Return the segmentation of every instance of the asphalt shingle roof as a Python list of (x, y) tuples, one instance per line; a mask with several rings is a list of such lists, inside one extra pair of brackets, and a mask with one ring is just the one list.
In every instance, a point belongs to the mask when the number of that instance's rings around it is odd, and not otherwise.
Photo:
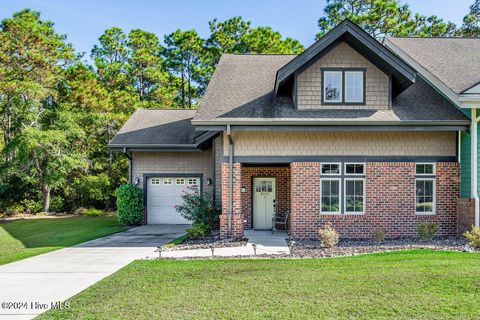
[(207, 90), (194, 117), (194, 121), (216, 120), (229, 121), (250, 121), (261, 120), (282, 121), (297, 120), (334, 122), (339, 121), (359, 122), (368, 121), (391, 122), (406, 121), (469, 121), (453, 104), (440, 95), (431, 87), (423, 81), (417, 78), (416, 83), (409, 87), (394, 99), (392, 109), (385, 110), (295, 110), (291, 97), (276, 97), (274, 90), (276, 71), (296, 56), (294, 55), (227, 55), (222, 56)]
[(398, 38), (392, 37), (387, 39), (423, 67), (456, 93), (459, 94), (477, 84), (480, 83), (480, 38)]
[(137, 109), (109, 144), (110, 146), (119, 145), (164, 145), (191, 144), (195, 144), (195, 138), (206, 132), (202, 131), (196, 131), (191, 122), (196, 110), (188, 109)]

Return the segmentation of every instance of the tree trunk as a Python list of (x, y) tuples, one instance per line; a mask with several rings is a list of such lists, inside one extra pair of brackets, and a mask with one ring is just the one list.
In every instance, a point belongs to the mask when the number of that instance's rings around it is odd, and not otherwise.
[(190, 108), (192, 107), (191, 100), (191, 78), (190, 61), (187, 66), (188, 82), (188, 108)]
[(49, 212), (50, 202), (50, 187), (47, 185), (43, 185), (42, 188), (42, 192), (43, 208), (43, 212)]
[(182, 66), (181, 75), (181, 102), (183, 108), (185, 105), (185, 82), (184, 69)]

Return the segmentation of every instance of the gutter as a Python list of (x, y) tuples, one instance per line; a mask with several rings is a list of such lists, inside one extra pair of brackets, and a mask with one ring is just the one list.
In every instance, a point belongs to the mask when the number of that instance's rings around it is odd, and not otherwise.
[(384, 125), (393, 126), (436, 126), (447, 125), (451, 126), (460, 125), (469, 125), (469, 120), (456, 120), (452, 121), (448, 120), (425, 121), (427, 120), (417, 121), (373, 121), (369, 120), (361, 121), (336, 121), (314, 120), (307, 121), (276, 119), (270, 119), (254, 120), (250, 119), (246, 120), (219, 119), (217, 120), (203, 120), (191, 121), (194, 126), (225, 125), (249, 125), (247, 126), (258, 125), (274, 126), (283, 125), (308, 126), (325, 126), (330, 125), (361, 126), (365, 125), (372, 126), (380, 126)]
[(127, 148), (124, 148), (123, 153), (128, 158), (129, 162), (129, 168), (128, 170), (129, 174), (128, 179), (129, 183), (132, 183), (132, 176), (133, 172), (132, 163), (132, 158), (131, 154), (128, 153)]
[(233, 205), (233, 153), (234, 149), (233, 138), (231, 134), (231, 126), (227, 124), (227, 136), (229, 144), (229, 198), (228, 221), (228, 230), (227, 228), (228, 237), (232, 237), (232, 227)]

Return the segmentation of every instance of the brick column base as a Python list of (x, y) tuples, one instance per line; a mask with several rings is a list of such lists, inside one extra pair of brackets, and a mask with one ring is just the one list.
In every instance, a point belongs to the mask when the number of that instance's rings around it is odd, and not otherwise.
[(474, 202), (474, 198), (460, 198), (458, 203), (457, 222), (457, 232), (458, 236), (462, 236), (464, 232), (471, 230), (472, 225), (474, 225), (475, 213)]
[[(243, 239), (244, 237), (244, 218), (243, 214), (235, 214), (233, 215), (232, 216), (232, 239)], [(222, 240), (227, 238), (228, 236), (228, 215), (226, 214), (221, 214), (220, 217), (220, 237)]]

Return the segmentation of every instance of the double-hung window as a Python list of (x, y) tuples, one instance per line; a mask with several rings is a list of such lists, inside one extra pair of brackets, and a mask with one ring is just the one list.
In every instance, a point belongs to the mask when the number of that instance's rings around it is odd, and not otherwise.
[(435, 164), (431, 163), (417, 163), (416, 166), (415, 193), (415, 209), (417, 214), (434, 214), (435, 212)]
[(322, 104), (365, 104), (365, 69), (322, 69)]
[(322, 163), (321, 166), (321, 213), (329, 214), (333, 213), (354, 214), (361, 214), (365, 212), (365, 163), (344, 163), (343, 168), (341, 163)]

